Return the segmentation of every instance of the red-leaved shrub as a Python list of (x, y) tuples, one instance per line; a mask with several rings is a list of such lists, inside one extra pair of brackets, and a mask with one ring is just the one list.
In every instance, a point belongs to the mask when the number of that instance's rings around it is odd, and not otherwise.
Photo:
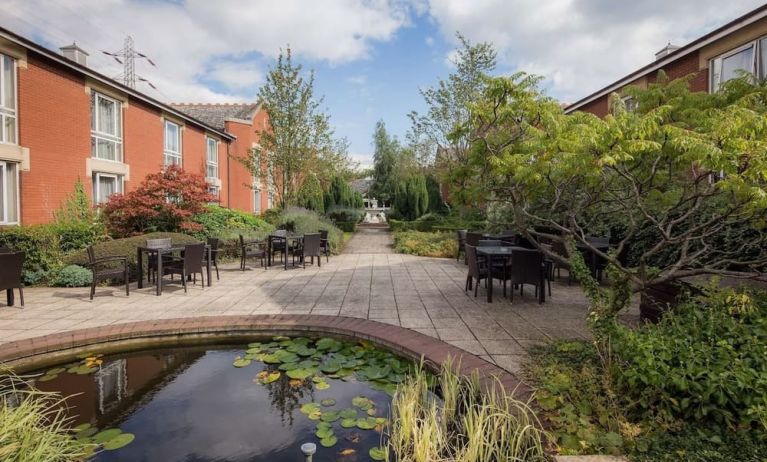
[(161, 232), (198, 231), (202, 226), (190, 220), (194, 215), (205, 210), (205, 205), (215, 199), (208, 191), (208, 185), (203, 176), (185, 171), (179, 167), (172, 165), (160, 172), (148, 175), (137, 189), (125, 194), (115, 194), (110, 197), (107, 203), (102, 206), (102, 217), (107, 228), (112, 235), (122, 237), (152, 232)]

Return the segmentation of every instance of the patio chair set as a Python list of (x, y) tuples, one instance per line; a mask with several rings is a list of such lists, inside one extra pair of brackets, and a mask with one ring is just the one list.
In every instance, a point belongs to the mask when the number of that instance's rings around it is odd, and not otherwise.
[[(535, 289), (535, 294), (541, 304), (545, 301), (546, 289), (551, 297), (551, 280), (561, 276), (561, 268), (570, 269), (565, 265), (548, 257), (525, 238), (509, 230), (496, 235), (458, 230), (456, 236), (458, 245), (457, 260), (463, 255), (468, 268), (465, 291), (474, 290), (474, 296), (478, 296), (478, 287), (481, 281), (485, 281), (488, 302), (492, 302), (493, 294), (493, 279), (503, 282), (503, 296), (507, 295), (507, 285), (511, 285), (510, 297), (513, 302), (514, 291), (517, 287), (523, 296), (524, 285), (532, 285)], [(577, 246), (582, 253), (595, 278), (601, 281), (606, 262), (586, 246), (582, 244)], [(561, 242), (541, 240), (539, 246), (559, 255), (566, 255), (565, 247)], [(607, 251), (610, 247), (609, 238), (599, 237), (587, 237), (587, 243), (601, 251)], [(568, 283), (573, 279), (568, 270)]]
[(289, 268), (288, 260), (290, 257), (290, 267), (296, 267), (302, 265), (304, 269), (309, 259), (312, 265), (316, 256), (318, 266), (321, 267), (321, 258), (323, 254), (328, 262), (330, 252), (327, 230), (320, 230), (316, 233), (301, 234), (286, 230), (276, 230), (263, 240), (247, 240), (240, 234), (240, 269), (245, 272), (248, 259), (259, 259), (259, 266), (266, 269), (276, 263), (276, 256), (279, 255), (285, 269)]

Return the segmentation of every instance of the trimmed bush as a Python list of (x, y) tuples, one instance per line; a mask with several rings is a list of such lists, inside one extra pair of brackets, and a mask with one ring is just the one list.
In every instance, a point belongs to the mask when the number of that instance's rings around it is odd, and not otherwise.
[[(155, 232), (142, 235), (119, 239), (98, 243), (94, 245), (94, 250), (97, 257), (108, 256), (123, 256), (127, 257), (131, 270), (135, 272), (137, 260), (137, 247), (145, 245), (147, 239), (171, 238), (173, 245), (183, 245), (199, 243), (199, 240), (189, 235), (178, 233)], [(86, 265), (88, 262), (88, 257), (86, 251), (79, 251), (69, 256), (67, 260), (69, 264)]]
[(263, 240), (275, 227), (261, 218), (249, 213), (209, 204), (204, 212), (197, 215), (192, 220), (203, 227), (200, 231), (193, 233), (193, 236), (204, 242), (208, 237), (214, 237), (221, 240), (221, 251), (218, 258), (233, 258), (239, 255), (240, 250), (239, 241), (240, 233), (248, 240)]
[(357, 222), (351, 221), (340, 221), (335, 223), (336, 226), (340, 229), (345, 232), (356, 232), (357, 228)]
[(70, 265), (61, 269), (53, 280), (51, 285), (58, 287), (82, 287), (90, 285), (92, 281), (92, 271), (79, 265)]
[(363, 209), (346, 207), (334, 207), (326, 213), (326, 216), (335, 222), (351, 222), (358, 223), (365, 217), (365, 210)]
[(394, 233), (393, 237), (395, 250), (400, 253), (422, 256), (433, 257), (455, 258), (457, 250), (457, 242), (455, 236), (451, 233), (434, 233), (415, 231), (400, 231)]

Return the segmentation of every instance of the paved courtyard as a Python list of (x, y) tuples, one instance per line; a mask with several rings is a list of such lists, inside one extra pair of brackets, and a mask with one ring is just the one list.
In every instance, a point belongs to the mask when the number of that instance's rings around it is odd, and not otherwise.
[(88, 299), (88, 288), (29, 288), (25, 290), (26, 308), (0, 306), (0, 350), (5, 342), (76, 329), (128, 322), (192, 316), (271, 314), (304, 314), (360, 317), (412, 329), (445, 341), (482, 357), (512, 372), (516, 371), (530, 346), (556, 338), (589, 338), (585, 321), (586, 301), (577, 285), (568, 286), (566, 281), (554, 284), (552, 296), (542, 305), (535, 300), (532, 288), (526, 289), (524, 297), (515, 296), (514, 304), (502, 297), (497, 286), (494, 303), (487, 304), (483, 287), (476, 298), (463, 292), (467, 267), (453, 260), (419, 257), (391, 253), (391, 235), (381, 230), (361, 230), (351, 239), (342, 255), (333, 257), (320, 268), (315, 266), (284, 271), (280, 265), (266, 270), (257, 267), (241, 272), (236, 263), (221, 266), (221, 278), (210, 287), (190, 286), (187, 295), (178, 283), (166, 283), (162, 297), (156, 297), (153, 286), (137, 290), (134, 283), (129, 297), (118, 287), (100, 287), (93, 302)]

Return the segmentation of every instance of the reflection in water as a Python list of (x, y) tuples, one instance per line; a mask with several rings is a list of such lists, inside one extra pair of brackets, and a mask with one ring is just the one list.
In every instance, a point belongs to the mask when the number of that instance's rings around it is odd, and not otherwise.
[[(266, 366), (257, 362), (243, 368), (232, 367), (233, 357), (243, 354), (243, 349), (197, 347), (107, 356), (98, 372), (89, 375), (63, 374), (50, 381), (37, 383), (39, 389), (73, 395), (67, 402), (74, 425), (87, 422), (101, 428), (118, 427), (137, 436), (133, 443), (119, 450), (100, 452), (93, 461), (198, 461), (301, 462), (300, 443), (318, 441), (314, 434), (316, 424), (298, 411), (302, 403), (329, 398), (336, 400), (336, 410), (350, 407), (353, 396), (362, 395), (372, 398), (384, 416), (388, 410), (389, 396), (354, 380), (326, 379), (331, 386), (328, 390), (315, 390), (310, 380), (292, 383), (285, 375), (269, 385), (254, 383), (254, 377)], [(380, 443), (380, 435), (374, 431), (336, 428), (339, 444), (332, 448), (319, 447), (314, 461), (342, 461), (368, 460), (368, 449)], [(338, 454), (344, 449), (355, 449), (355, 456), (343, 457)]]

